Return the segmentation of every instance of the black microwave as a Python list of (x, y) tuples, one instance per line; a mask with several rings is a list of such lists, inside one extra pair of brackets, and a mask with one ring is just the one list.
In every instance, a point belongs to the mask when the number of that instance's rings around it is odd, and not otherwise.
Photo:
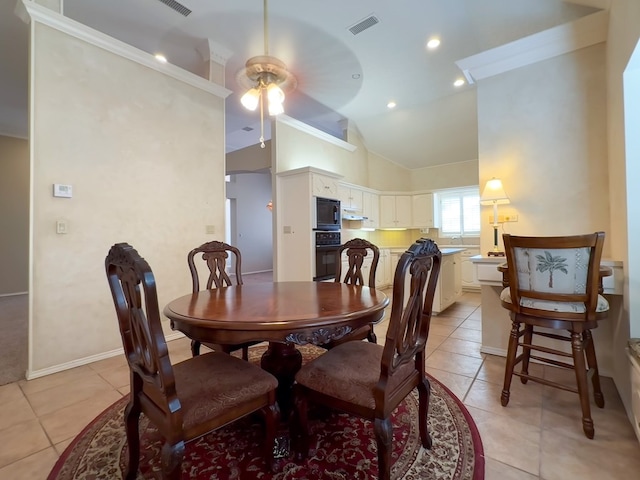
[(316, 219), (315, 230), (328, 231), (333, 231), (340, 230), (340, 201), (338, 200), (319, 197), (316, 197)]

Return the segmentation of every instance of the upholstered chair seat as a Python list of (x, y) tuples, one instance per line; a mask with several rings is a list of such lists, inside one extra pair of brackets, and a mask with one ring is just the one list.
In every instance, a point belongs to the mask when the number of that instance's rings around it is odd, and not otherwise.
[(393, 411), (415, 388), (418, 392), (419, 402), (417, 421), (422, 444), (425, 448), (431, 448), (432, 442), (428, 430), (427, 421), (430, 393), (430, 385), (425, 373), (425, 350), (431, 318), (432, 305), (441, 263), (441, 254), (436, 244), (431, 240), (419, 239), (399, 259), (394, 276), (392, 308), (384, 346), (365, 341), (350, 341), (337, 345), (302, 367), (296, 375), (294, 420), (292, 424), (292, 444), (299, 459), (305, 458), (309, 451), (308, 413), (308, 403), (318, 404), (372, 420), (376, 439), (378, 463), (378, 479), (390, 480), (392, 457), (393, 427), (390, 416)]
[[(601, 390), (594, 342), (591, 330), (598, 327), (598, 321), (607, 317), (609, 309), (608, 300), (598, 293), (600, 264), (605, 233), (597, 232), (593, 234), (562, 237), (526, 237), (503, 235), (507, 261), (509, 286), (500, 293), (501, 305), (508, 310), (512, 322), (509, 340), (501, 405), (508, 406), (512, 376), (518, 376), (525, 385), (529, 380), (546, 385), (579, 394), (584, 435), (592, 439), (595, 431), (591, 413), (588, 379), (591, 378), (595, 403), (599, 407), (604, 407), (604, 397)], [(529, 365), (531, 360), (557, 367), (575, 370), (576, 387), (552, 381), (548, 378), (536, 376), (529, 372)], [(559, 341), (570, 343), (570, 349), (559, 348)], [(517, 364), (521, 365), (520, 371), (514, 370)]]

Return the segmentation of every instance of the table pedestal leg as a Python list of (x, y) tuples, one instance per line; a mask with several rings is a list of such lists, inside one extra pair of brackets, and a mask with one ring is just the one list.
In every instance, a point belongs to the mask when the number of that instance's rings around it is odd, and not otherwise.
[(295, 375), (301, 367), (302, 363), (302, 356), (293, 343), (283, 343), (271, 342), (267, 350), (263, 355), (261, 359), (261, 367), (276, 377), (279, 383), (277, 391), (277, 396), (282, 419), (286, 420), (290, 414), (293, 402), (292, 391)]

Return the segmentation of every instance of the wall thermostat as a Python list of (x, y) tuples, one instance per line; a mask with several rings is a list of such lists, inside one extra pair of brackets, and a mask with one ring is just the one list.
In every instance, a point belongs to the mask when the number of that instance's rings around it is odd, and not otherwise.
[(58, 184), (54, 184), (53, 187), (53, 196), (56, 197), (68, 198), (72, 198), (72, 186), (70, 185)]

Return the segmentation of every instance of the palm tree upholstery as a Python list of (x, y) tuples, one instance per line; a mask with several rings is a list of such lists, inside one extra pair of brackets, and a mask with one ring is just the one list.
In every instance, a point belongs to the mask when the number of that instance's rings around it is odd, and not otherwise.
[[(579, 394), (582, 413), (583, 433), (589, 438), (594, 437), (594, 426), (590, 410), (588, 379), (591, 375), (595, 404), (601, 408), (605, 405), (601, 389), (594, 343), (591, 330), (597, 327), (598, 321), (607, 317), (609, 308), (607, 300), (598, 292), (600, 263), (604, 241), (604, 232), (597, 232), (593, 234), (559, 237), (524, 237), (503, 234), (508, 270), (508, 286), (500, 293), (501, 305), (509, 311), (512, 324), (509, 339), (503, 390), (501, 396), (501, 405), (507, 406), (510, 396), (511, 381), (513, 376), (519, 376), (524, 385), (530, 380)], [(575, 371), (576, 386), (569, 386), (534, 375), (528, 371), (531, 359), (539, 362)], [(558, 348), (557, 340), (571, 343), (571, 352)], [(519, 363), (521, 367), (519, 372), (514, 369)], [(557, 333), (549, 329), (565, 331)]]
[(267, 468), (272, 469), (276, 430), (279, 419), (279, 412), (276, 400), (277, 379), (255, 365), (230, 355), (214, 352), (198, 356), (172, 365), (161, 324), (155, 280), (149, 264), (127, 243), (118, 243), (111, 248), (105, 260), (106, 273), (117, 315), (124, 351), (130, 370), (130, 396), (125, 412), (125, 424), (129, 455), (124, 478), (130, 480), (137, 478), (140, 448), (139, 431), (139, 419), (141, 412), (155, 425), (165, 441), (161, 451), (161, 479), (181, 479), (181, 465), (185, 450), (185, 443), (252, 413), (259, 412), (265, 417), (266, 433), (264, 452)]
[(419, 396), (419, 428), (422, 444), (425, 448), (431, 448), (432, 443), (427, 427), (427, 417), (430, 393), (430, 384), (425, 374), (425, 348), (430, 326), (432, 306), (441, 263), (441, 253), (433, 240), (419, 239), (400, 258), (395, 271), (391, 313), (384, 346), (369, 342), (353, 341), (340, 344), (303, 366), (297, 374), (294, 389), (294, 419), (292, 423), (292, 442), (299, 460), (307, 456), (309, 448), (308, 419), (308, 404), (311, 402), (373, 420), (377, 445), (378, 477), (384, 480), (390, 479), (393, 430), (390, 415), (401, 401), (417, 387)]

